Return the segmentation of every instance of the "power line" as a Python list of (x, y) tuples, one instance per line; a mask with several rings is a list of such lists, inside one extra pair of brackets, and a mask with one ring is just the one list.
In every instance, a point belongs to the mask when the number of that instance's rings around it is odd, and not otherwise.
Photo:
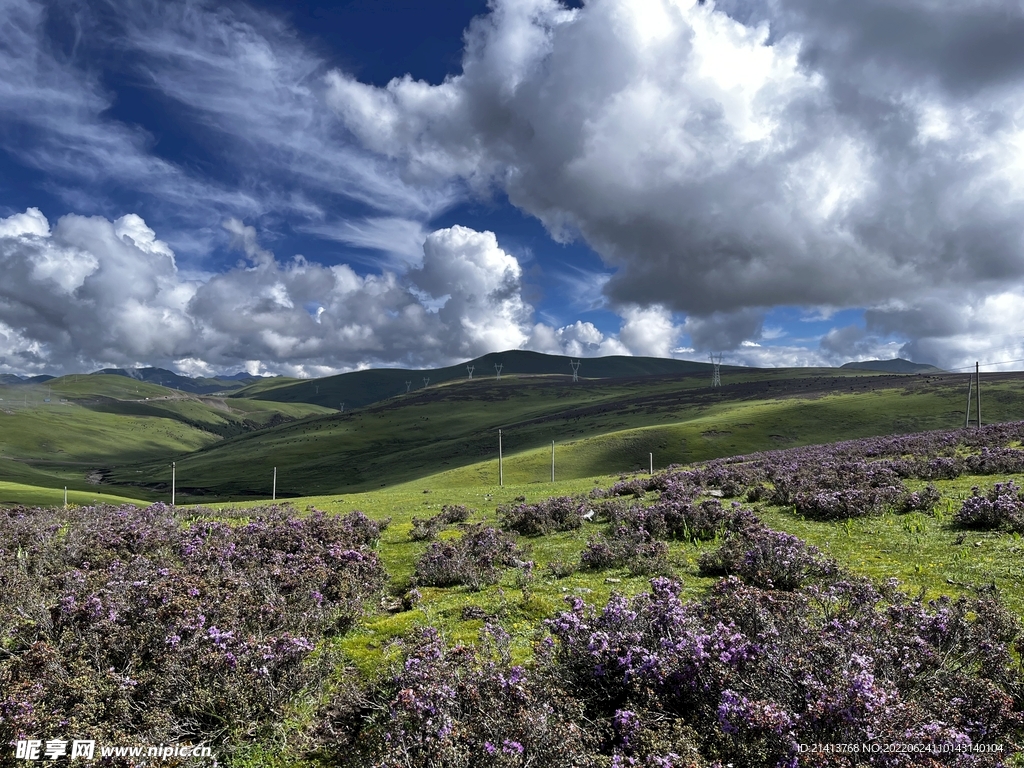
[(1003, 365), (1017, 363), (1024, 363), (1024, 359), (1020, 359), (1016, 360), (1005, 361), (986, 363), (976, 363), (975, 366), (966, 366), (958, 368), (947, 369), (947, 372), (954, 372), (974, 369), (977, 367), (986, 367), (998, 365)]

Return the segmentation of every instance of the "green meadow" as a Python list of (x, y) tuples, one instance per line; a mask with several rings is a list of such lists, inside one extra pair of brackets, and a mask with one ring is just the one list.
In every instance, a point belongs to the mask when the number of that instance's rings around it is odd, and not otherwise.
[[(368, 491), (438, 474), (452, 488), (497, 483), (498, 431), (501, 435), (506, 482), (525, 484), (550, 481), (552, 442), (558, 479), (578, 479), (648, 468), (652, 453), (655, 467), (760, 451), (883, 434), (895, 434), (963, 425), (966, 376), (892, 376), (810, 369), (802, 371), (756, 371), (724, 374), (722, 388), (710, 389), (705, 375), (661, 376), (573, 382), (566, 376), (528, 376), (453, 382), (390, 398), (354, 411), (304, 419), (218, 441), (177, 458), (178, 479), (185, 501), (240, 500), (271, 496), (274, 467), (278, 468), (277, 498)], [(141, 494), (165, 488), (168, 478), (167, 460), (120, 464), (104, 476), (107, 482)], [(1020, 384), (1011, 377), (986, 383), (986, 419), (999, 422), (1024, 417), (1017, 392)]]
[[(565, 573), (604, 524), (586, 521), (579, 530), (518, 539), (535, 565), (531, 577), (510, 569), (498, 583), (478, 589), (419, 587), (420, 599), (412, 608), (401, 603), (413, 585), (416, 562), (430, 542), (412, 540), (413, 519), (434, 516), (447, 504), (464, 504), (472, 510), (469, 522), (498, 525), (498, 506), (517, 501), (536, 502), (554, 496), (578, 496), (646, 472), (652, 454), (656, 470), (712, 458), (861, 437), (963, 426), (966, 380), (955, 376), (883, 376), (865, 373), (757, 371), (725, 374), (723, 388), (712, 390), (703, 376), (666, 376), (571, 383), (565, 377), (529, 376), (445, 383), (344, 413), (313, 404), (185, 395), (149, 385), (53, 383), (51, 401), (4, 409), (0, 442), (0, 504), (60, 505), (67, 485), (69, 504), (136, 503), (168, 499), (169, 461), (177, 463), (178, 502), (192, 519), (244, 520), (270, 498), (273, 466), (278, 468), (278, 499), (304, 512), (319, 509), (335, 515), (359, 510), (377, 520), (390, 520), (377, 549), (390, 578), (384, 603), (372, 607), (353, 629), (318, 649), (319, 656), (372, 677), (400, 656), (397, 640), (419, 627), (434, 626), (450, 641), (475, 642), (485, 622), (500, 623), (514, 637), (513, 657), (527, 662), (540, 624), (575, 596), (600, 605), (614, 592), (629, 595), (648, 589), (650, 579), (623, 568)], [(943, 498), (933, 513), (887, 514), (835, 523), (803, 519), (791, 507), (751, 504), (764, 523), (813, 543), (852, 571), (878, 580), (895, 578), (906, 592), (926, 598), (995, 595), (1024, 618), (1024, 538), (1016, 534), (962, 531), (952, 517), (974, 485), (986, 488), (1008, 478), (989, 476), (935, 482)], [(1024, 419), (1024, 377), (1006, 374), (985, 381), (983, 411), (988, 422)], [(699, 556), (720, 543), (671, 541), (666, 573), (682, 580), (685, 597), (699, 597), (716, 580), (699, 574)], [(256, 743), (231, 758), (237, 766), (304, 766), (300, 756)], [(297, 696), (281, 719), (282, 740), (306, 727), (324, 691)], [(500, 485), (497, 452), (499, 428), (504, 452)], [(458, 537), (460, 526), (448, 526), (439, 537)], [(553, 442), (556, 481), (550, 480)]]
[(230, 400), (222, 397), (198, 396), (116, 375), (63, 376), (44, 385), (0, 386), (0, 481), (56, 488), (68, 488), (146, 499), (153, 497), (152, 489), (95, 488), (109, 468), (128, 463), (169, 460), (224, 440), (230, 436), (269, 428), (283, 423), (331, 412), (313, 404), (276, 403), (256, 400)]
[[(766, 524), (809, 541), (854, 572), (876, 579), (896, 578), (907, 592), (926, 597), (996, 594), (1015, 612), (1024, 618), (1024, 538), (1018, 535), (987, 532), (964, 532), (953, 524), (953, 516), (974, 485), (985, 488), (1008, 478), (1024, 484), (1024, 476), (968, 477), (934, 483), (944, 495), (934, 514), (885, 514), (837, 523), (806, 520), (790, 508), (761, 504), (751, 505)], [(547, 567), (552, 563), (576, 563), (588, 539), (606, 527), (591, 521), (575, 531), (520, 538), (536, 565), (534, 579), (525, 584), (517, 573), (508, 573), (500, 583), (477, 591), (467, 588), (418, 588), (424, 599), (413, 610), (372, 614), (337, 643), (345, 658), (367, 672), (379, 667), (389, 652), (389, 643), (419, 626), (435, 626), (453, 640), (473, 642), (485, 620), (498, 621), (519, 640), (520, 653), (528, 656), (532, 634), (539, 621), (563, 607), (566, 596), (583, 596), (591, 603), (602, 604), (612, 592), (635, 594), (649, 588), (649, 576), (634, 576), (625, 568), (589, 572), (581, 569), (566, 578), (556, 578)], [(497, 525), (496, 507), (522, 498), (531, 504), (553, 496), (585, 494), (633, 475), (615, 475), (554, 482), (452, 487), (445, 475), (437, 475), (381, 491), (297, 498), (288, 502), (301, 510), (317, 509), (340, 515), (358, 509), (374, 519), (391, 519), (377, 549), (391, 577), (390, 594), (399, 599), (410, 587), (417, 559), (430, 543), (410, 539), (413, 518), (435, 515), (447, 504), (463, 504), (475, 511), (469, 521)], [(671, 574), (682, 579), (686, 596), (698, 596), (717, 579), (700, 576), (696, 565), (701, 554), (721, 543), (714, 541), (693, 543), (669, 542)], [(195, 508), (196, 515), (243, 519), (254, 504), (231, 503)], [(457, 526), (442, 533), (442, 537), (459, 535)]]

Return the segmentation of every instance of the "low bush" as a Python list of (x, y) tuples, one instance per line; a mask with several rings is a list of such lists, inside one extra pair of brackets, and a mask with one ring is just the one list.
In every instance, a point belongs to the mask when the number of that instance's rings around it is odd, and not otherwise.
[(988, 491), (984, 493), (977, 487), (972, 488), (972, 495), (965, 499), (955, 519), (959, 525), (966, 528), (984, 530), (1003, 530), (1024, 532), (1024, 490), (1009, 480), (1005, 483), (997, 483)]
[[(323, 763), (354, 768), (447, 768), (470, 766), (581, 768), (722, 768), (727, 765), (759, 768), (876, 765), (891, 768), (997, 768), (1019, 747), (1022, 724), (1022, 677), (1012, 649), (1021, 629), (1018, 622), (993, 600), (923, 601), (909, 598), (889, 583), (876, 587), (863, 580), (839, 579), (780, 592), (746, 584), (736, 578), (724, 578), (700, 601), (682, 602), (679, 582), (656, 577), (650, 591), (631, 598), (614, 595), (602, 609), (568, 597), (569, 608), (546, 622), (550, 636), (538, 641), (530, 668), (512, 664), (508, 636), (498, 627), (486, 627), (481, 647), (449, 646), (431, 629), (409, 642), (394, 670), (368, 685), (344, 685), (318, 717), (315, 739)], [(811, 753), (800, 745), (878, 744), (878, 754)], [(962, 748), (980, 743), (1000, 745), (1002, 752), (969, 752)], [(912, 750), (883, 752), (889, 744), (912, 744)]]
[(697, 503), (689, 501), (663, 498), (646, 507), (637, 505), (612, 508), (607, 519), (613, 528), (623, 527), (633, 531), (642, 531), (652, 538), (693, 542), (710, 540), (727, 531), (739, 530), (758, 521), (752, 510), (740, 507), (737, 501), (725, 508), (716, 498)]
[(646, 531), (619, 527), (613, 531), (611, 535), (597, 534), (589, 540), (580, 557), (581, 568), (597, 570), (625, 566), (635, 575), (646, 575), (664, 573), (668, 570), (668, 544), (649, 535)]
[(800, 491), (793, 496), (793, 504), (797, 513), (810, 519), (827, 521), (848, 519), (882, 514), (887, 509), (899, 501), (903, 496), (903, 489), (895, 486), (878, 488), (863, 488), (855, 487), (837, 490)]
[(320, 674), (304, 662), (320, 638), (345, 630), (360, 613), (364, 602), (380, 593), (387, 575), (369, 544), (379, 536), (379, 526), (357, 512), (340, 519), (316, 513), (300, 518), (294, 510), (277, 507), (251, 511), (249, 520), (234, 526), (203, 519), (185, 527), (171, 508), (156, 504), (142, 511), (130, 506), (46, 510), (30, 509), (0, 510), (0, 676), (0, 743), (64, 735), (116, 744), (205, 741), (229, 746), (263, 736), (279, 721), (283, 704)]
[(477, 766), (504, 768), (538, 765), (553, 768), (596, 768), (600, 764), (588, 759), (607, 735), (606, 729), (588, 724), (584, 715), (585, 703), (554, 694), (558, 689), (542, 676), (528, 674), (525, 668), (512, 664), (509, 651), (510, 638), (500, 627), (486, 625), (479, 647), (445, 644), (435, 629), (426, 629), (407, 643), (401, 666), (369, 685), (350, 684), (321, 714), (315, 733), (320, 759), (328, 764), (353, 768), (446, 768)]
[(427, 519), (412, 517), (412, 528), (410, 534), (410, 538), (415, 541), (436, 539), (439, 533), (448, 525), (466, 522), (471, 514), (471, 510), (463, 505), (444, 505), (439, 513)]
[(812, 578), (836, 577), (840, 571), (834, 560), (826, 557), (816, 548), (791, 535), (761, 526), (752, 526), (729, 535), (720, 547), (701, 556), (699, 562), (700, 574), (708, 576), (739, 576), (745, 583), (765, 589), (794, 590)]
[(935, 508), (941, 499), (941, 493), (933, 484), (928, 484), (922, 491), (905, 492), (898, 497), (892, 506), (892, 511), (898, 514), (906, 514), (917, 511), (930, 514)]
[(497, 529), (479, 525), (469, 528), (459, 539), (432, 542), (416, 563), (414, 580), (418, 585), (439, 587), (465, 585), (478, 590), (488, 584), (497, 583), (503, 568), (526, 567), (524, 551), (516, 544), (515, 539)]
[(554, 497), (535, 504), (518, 503), (499, 506), (497, 511), (501, 527), (506, 530), (513, 531), (525, 536), (537, 536), (556, 531), (567, 531), (581, 528), (584, 515), (591, 511), (591, 505), (584, 499), (568, 497)]
[(550, 575), (557, 579), (567, 578), (577, 572), (579, 564), (555, 560), (548, 563), (547, 568)]

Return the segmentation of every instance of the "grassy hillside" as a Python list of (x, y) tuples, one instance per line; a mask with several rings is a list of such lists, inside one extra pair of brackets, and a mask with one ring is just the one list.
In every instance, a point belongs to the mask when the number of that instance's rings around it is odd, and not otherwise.
[[(963, 424), (963, 376), (902, 376), (801, 369), (744, 372), (723, 375), (724, 387), (707, 388), (706, 376), (669, 376), (572, 383), (564, 377), (531, 376), (457, 382), (421, 390), (356, 411), (285, 425), (268, 431), (229, 439), (178, 460), (178, 481), (185, 498), (261, 498), (270, 496), (274, 467), (278, 467), (278, 497), (371, 490), (444, 472), (444, 482), (453, 487), (497, 483), (497, 429), (502, 429), (506, 482), (542, 483), (550, 480), (550, 445), (555, 440), (558, 478), (579, 478), (646, 468), (650, 452), (658, 466), (754, 451), (864, 436), (953, 427)], [(1004, 374), (986, 380), (985, 414), (988, 421), (1006, 421), (1024, 416), (1024, 399), (1018, 394), (1020, 375)], [(112, 471), (106, 479), (129, 488), (166, 470), (160, 465), (145, 463)]]
[(195, 451), (229, 437), (328, 412), (318, 406), (245, 400), (228, 402), (222, 398), (190, 395), (118, 375), (67, 376), (43, 384), (0, 387), (0, 480), (57, 488), (92, 489), (98, 471), (117, 465), (145, 461), (167, 462), (170, 457)]
[[(501, 365), (501, 377), (532, 375), (572, 376), (572, 369), (569, 357), (517, 350), (500, 353), (493, 353), (458, 365), (429, 370), (377, 369), (352, 372), (332, 377), (307, 381), (276, 379), (257, 382), (232, 394), (231, 398), (253, 398), (283, 402), (300, 402), (313, 403), (340, 410), (343, 403), (346, 410), (358, 408), (393, 397), (447, 382), (469, 380), (468, 365), (474, 368), (474, 381), (497, 380), (496, 365)], [(579, 375), (586, 379), (610, 379), (633, 378), (644, 376), (709, 374), (711, 364), (658, 358), (611, 356), (582, 359)]]

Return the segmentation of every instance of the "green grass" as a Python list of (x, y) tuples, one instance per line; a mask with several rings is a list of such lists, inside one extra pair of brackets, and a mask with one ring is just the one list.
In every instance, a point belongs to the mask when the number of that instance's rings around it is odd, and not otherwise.
[[(157, 461), (166, 465), (171, 458), (192, 452), (231, 436), (329, 412), (326, 408), (307, 404), (283, 404), (259, 401), (228, 401), (218, 397), (195, 396), (118, 375), (66, 376), (41, 386), (0, 387), (0, 480), (56, 488), (69, 487), (87, 491), (87, 477), (97, 470), (140, 461)], [(116, 494), (152, 498), (154, 487), (147, 490), (105, 489)]]
[[(960, 376), (881, 376), (853, 371), (746, 371), (724, 376), (725, 387), (712, 391), (703, 376), (674, 376), (568, 383), (563, 378), (542, 376), (454, 382), (385, 401), (357, 411), (303, 420), (206, 446), (179, 461), (181, 484), (199, 495), (183, 499), (243, 499), (270, 495), (274, 467), (278, 467), (278, 497), (367, 491), (441, 473), (447, 486), (466, 487), (497, 482), (497, 431), (502, 430), (506, 482), (524, 484), (549, 480), (551, 442), (556, 442), (556, 477), (569, 479), (645, 469), (653, 452), (656, 467), (744, 453), (862, 437), (960, 426), (964, 395)], [(986, 418), (993, 422), (1024, 417), (1024, 402), (1018, 393), (1020, 376), (986, 383)], [(118, 467), (108, 478), (114, 484), (149, 482), (165, 468), (142, 460), (138, 465)]]
[[(363, 407), (407, 392), (409, 383), (414, 391), (422, 388), (426, 377), (434, 385), (468, 379), (468, 366), (474, 367), (477, 382), (495, 378), (495, 364), (502, 364), (503, 378), (542, 375), (568, 379), (571, 369), (569, 357), (519, 350), (513, 350), (499, 353), (491, 353), (463, 364), (427, 370), (389, 369), (368, 369), (315, 380), (274, 379), (256, 382), (232, 394), (233, 398), (257, 398), (282, 402), (303, 402), (338, 408), (344, 403), (347, 409)], [(588, 379), (616, 379), (663, 375), (708, 374), (710, 364), (661, 358), (611, 356), (586, 359), (581, 374)]]
[[(757, 513), (769, 526), (798, 536), (819, 547), (855, 573), (877, 579), (896, 578), (906, 591), (926, 597), (997, 594), (1014, 613), (1024, 618), (1024, 541), (1019, 535), (959, 531), (951, 519), (973, 485), (987, 487), (1008, 477), (963, 477), (935, 483), (944, 496), (934, 514), (884, 515), (838, 523), (805, 520), (788, 507), (757, 505)], [(577, 560), (589, 536), (605, 529), (602, 524), (586, 523), (580, 531), (520, 539), (537, 565), (533, 582), (524, 583), (510, 571), (498, 583), (475, 592), (467, 588), (421, 588), (422, 602), (411, 610), (371, 612), (343, 637), (332, 640), (318, 650), (370, 676), (381, 672), (399, 653), (393, 642), (422, 626), (433, 626), (451, 641), (474, 642), (485, 620), (501, 623), (514, 637), (514, 658), (527, 661), (531, 653), (531, 641), (544, 619), (563, 607), (566, 598), (577, 596), (602, 605), (613, 592), (631, 595), (648, 589), (649, 579), (621, 569), (577, 573), (559, 580), (547, 572), (549, 562)], [(854, 395), (709, 404), (689, 421), (595, 436), (558, 446), (558, 472), (570, 473), (665, 441), (685, 445), (694, 460), (728, 451), (747, 452), (764, 440), (801, 442), (871, 434), (882, 426), (898, 431), (925, 428), (959, 414), (944, 414), (935, 407), (946, 395), (941, 391), (910, 394), (895, 390)], [(469, 521), (497, 524), (496, 508), (521, 496), (531, 503), (556, 495), (584, 494), (596, 487), (609, 487), (620, 474), (563, 478), (551, 484), (549, 445), (512, 456), (505, 463), (505, 486), (496, 486), (496, 462), (491, 460), (367, 492), (305, 496), (290, 500), (298, 509), (318, 508), (337, 515), (358, 509), (376, 519), (392, 519), (377, 549), (391, 577), (389, 593), (397, 597), (408, 591), (417, 559), (429, 543), (409, 540), (412, 518), (435, 515), (446, 504), (464, 504), (475, 510)], [(697, 564), (700, 555), (718, 543), (670, 543), (671, 573), (682, 579), (685, 597), (699, 597), (715, 580), (699, 575)], [(278, 755), (266, 745), (253, 745), (233, 762), (238, 765), (301, 765), (288, 755)], [(0, 482), (0, 497), (17, 496), (36, 504), (59, 503), (53, 492)], [(1011, 385), (990, 391), (989, 414), (1011, 414), (1018, 404)], [(306, 695), (297, 698), (283, 728), (296, 730), (309, 720), (313, 700)], [(253, 504), (214, 504), (206, 514), (236, 518)], [(464, 614), (468, 607), (484, 611), (484, 619)], [(310, 428), (309, 422), (289, 429)], [(73, 496), (72, 503), (90, 503)]]
[[(45, 507), (62, 505), (64, 501), (63, 489), (53, 489), (0, 481), (0, 506), (13, 506), (17, 505)], [(69, 489), (67, 497), (68, 503), (81, 506), (104, 504), (118, 505), (127, 503), (145, 506), (149, 502), (101, 493), (94, 493)]]
[[(960, 531), (951, 520), (972, 485), (990, 486), (1004, 477), (964, 477), (936, 483), (944, 497), (935, 514), (885, 515), (837, 523), (805, 520), (788, 508), (756, 504), (757, 515), (769, 526), (796, 535), (821, 548), (849, 570), (876, 580), (895, 578), (911, 594), (923, 593), (925, 598), (990, 595), (992, 586), (1011, 610), (1024, 617), (1024, 540), (1019, 535)], [(633, 576), (625, 569), (582, 571), (558, 580), (546, 570), (549, 562), (576, 562), (589, 537), (606, 529), (601, 523), (586, 523), (579, 531), (520, 539), (537, 565), (535, 580), (524, 590), (515, 573), (508, 572), (500, 582), (476, 593), (468, 588), (419, 588), (424, 600), (414, 610), (370, 615), (335, 644), (345, 658), (363, 672), (371, 675), (395, 653), (389, 643), (420, 626), (435, 626), (450, 640), (474, 642), (484, 620), (462, 617), (467, 606), (479, 607), (516, 637), (516, 654), (521, 660), (529, 657), (532, 634), (542, 620), (562, 608), (566, 597), (577, 596), (600, 605), (614, 592), (631, 595), (649, 588), (649, 576)], [(400, 596), (409, 589), (416, 561), (429, 544), (409, 539), (413, 518), (435, 515), (446, 504), (464, 504), (475, 510), (469, 521), (497, 525), (496, 508), (521, 496), (531, 503), (553, 496), (585, 494), (595, 487), (609, 487), (620, 476), (607, 476), (542, 483), (450, 487), (440, 474), (382, 491), (294, 499), (298, 509), (315, 508), (340, 515), (357, 509), (376, 519), (392, 519), (377, 550), (391, 577), (390, 594)], [(685, 597), (698, 597), (716, 580), (699, 575), (697, 563), (701, 553), (717, 546), (717, 542), (690, 543), (670, 542), (669, 557), (673, 574), (683, 580)], [(215, 504), (213, 510), (244, 510), (252, 504)], [(443, 535), (456, 535), (453, 528)]]

